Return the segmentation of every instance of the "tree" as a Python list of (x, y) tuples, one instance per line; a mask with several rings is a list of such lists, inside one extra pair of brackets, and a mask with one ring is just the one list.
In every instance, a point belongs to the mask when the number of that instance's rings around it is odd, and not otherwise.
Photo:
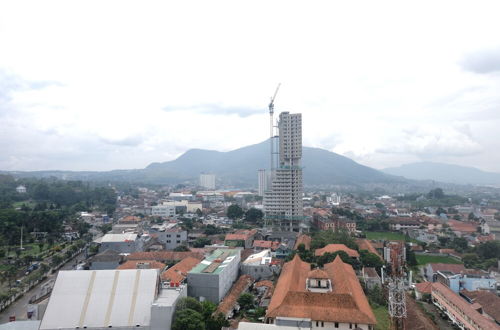
[(196, 213), (198, 217), (202, 217), (203, 216), (203, 212), (198, 208), (196, 211)]
[(202, 303), (201, 305), (195, 298), (189, 297), (183, 297), (185, 298), (181, 298), (176, 306), (176, 312), (179, 311), (186, 309), (190, 309), (200, 313), (204, 312), (203, 311)]
[(202, 315), (198, 312), (194, 310), (187, 308), (189, 309), (183, 309), (179, 311), (176, 311), (175, 316), (175, 320), (172, 326), (172, 330), (205, 330), (205, 323)]
[(381, 288), (377, 285), (375, 287), (368, 291), (368, 297), (370, 301), (371, 302), (382, 306), (386, 306), (387, 305), (387, 301), (384, 296), (384, 294)]
[(102, 224), (99, 228), (104, 235), (110, 231), (112, 230), (112, 225), (110, 224), (104, 224), (103, 226)]
[(188, 247), (185, 245), (180, 245), (173, 249), (175, 250), (172, 251), (179, 252), (186, 252), (190, 251)]
[(255, 298), (252, 294), (248, 293), (245, 293), (241, 294), (237, 301), (241, 308), (241, 309), (246, 310), (252, 309), (254, 308), (254, 304)]
[(255, 223), (256, 222), (262, 220), (263, 216), (264, 216), (263, 212), (259, 209), (254, 208), (250, 208), (245, 214), (245, 220), (251, 222)]
[(234, 220), (235, 219), (241, 218), (244, 214), (244, 212), (242, 208), (239, 205), (233, 204), (229, 206), (227, 210), (227, 215), (229, 218)]
[(430, 199), (443, 199), (445, 196), (443, 190), (440, 188), (436, 188), (432, 190), (427, 194), (427, 197)]
[(477, 247), (477, 251), (479, 256), (485, 259), (497, 258), (500, 254), (500, 241), (489, 241), (482, 244), (481, 244)]
[(365, 250), (361, 250), (363, 251), (360, 251), (360, 258), (361, 264), (365, 267), (373, 267), (378, 268), (382, 267), (384, 263), (383, 262), (377, 255), (369, 252)]
[(193, 243), (193, 247), (196, 248), (202, 248), (206, 246), (204, 245), (209, 245), (211, 244), (211, 240), (209, 238), (199, 237)]

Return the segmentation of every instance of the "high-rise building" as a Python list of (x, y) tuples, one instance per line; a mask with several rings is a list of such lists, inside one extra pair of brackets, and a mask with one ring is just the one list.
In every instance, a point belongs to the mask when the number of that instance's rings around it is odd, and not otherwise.
[(206, 189), (213, 190), (215, 189), (215, 174), (201, 173), (200, 176), (200, 186)]
[(303, 213), (303, 185), (301, 161), (302, 153), (302, 123), (301, 114), (291, 114), (288, 112), (282, 112), (279, 117), (278, 127), (279, 151), (279, 164), (271, 175), (271, 189), (266, 192), (264, 198), (264, 208), (266, 220), (272, 222), (273, 226), (284, 230), (299, 231), (304, 218)]
[(259, 169), (258, 172), (258, 196), (262, 196), (263, 197), (266, 190), (268, 190), (268, 185), (269, 179), (268, 181), (269, 172), (264, 169)]

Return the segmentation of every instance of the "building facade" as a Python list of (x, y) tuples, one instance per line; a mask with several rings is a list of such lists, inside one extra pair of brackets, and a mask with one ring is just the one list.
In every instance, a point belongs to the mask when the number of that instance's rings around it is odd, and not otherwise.
[(271, 189), (265, 193), (264, 200), (264, 209), (266, 220), (272, 222), (273, 227), (292, 231), (299, 231), (304, 218), (303, 213), (303, 183), (301, 162), (302, 154), (302, 121), (301, 114), (291, 114), (288, 112), (281, 112), (278, 125), (279, 133), (279, 165), (271, 175)]
[(264, 169), (259, 169), (258, 172), (258, 196), (264, 196), (266, 190), (268, 190), (268, 171), (267, 171)]
[(200, 186), (206, 189), (210, 189), (211, 190), (215, 189), (215, 174), (201, 173), (200, 176)]

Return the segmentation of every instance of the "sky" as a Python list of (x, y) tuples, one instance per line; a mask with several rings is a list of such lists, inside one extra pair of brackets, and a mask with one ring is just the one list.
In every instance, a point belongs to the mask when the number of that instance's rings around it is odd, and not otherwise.
[(379, 169), (420, 161), (446, 162), (500, 173), (500, 2), (496, 1), (179, 1), (17, 1), (0, 1), (0, 170), (101, 170), (142, 168), (151, 163), (173, 160), (191, 147), (227, 151), (264, 141), (269, 135), (268, 103), (279, 82), (281, 86), (275, 101), (275, 110), (303, 113), (303, 145), (322, 148), (344, 155), (362, 164)]

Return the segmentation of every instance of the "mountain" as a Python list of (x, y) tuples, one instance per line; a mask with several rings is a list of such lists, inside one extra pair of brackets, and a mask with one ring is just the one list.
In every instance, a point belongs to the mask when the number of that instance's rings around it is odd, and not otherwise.
[[(77, 180), (118, 181), (169, 184), (174, 184), (188, 181), (197, 182), (200, 173), (207, 172), (216, 174), (218, 180), (227, 185), (238, 187), (255, 187), (257, 183), (257, 170), (269, 167), (269, 140), (261, 143), (240, 148), (232, 151), (224, 152), (210, 150), (196, 149), (189, 150), (175, 160), (159, 163), (153, 163), (143, 169), (125, 170), (116, 170), (105, 172), (38, 171), (34, 172), (10, 172), (15, 175), (25, 177), (29, 176), (44, 177), (54, 176), (60, 178)], [(303, 153), (302, 164), (304, 168), (303, 176), (305, 185), (314, 186), (379, 184), (404, 183), (405, 179), (392, 176), (366, 166), (361, 165), (348, 158), (329, 151), (317, 148), (303, 147)]]
[(385, 173), (397, 176), (402, 176), (408, 179), (421, 180), (431, 180), (456, 184), (462, 184), (500, 186), (500, 173), (485, 172), (476, 168), (449, 164), (429, 162), (420, 162), (403, 165), (398, 167), (388, 168), (381, 170)]

